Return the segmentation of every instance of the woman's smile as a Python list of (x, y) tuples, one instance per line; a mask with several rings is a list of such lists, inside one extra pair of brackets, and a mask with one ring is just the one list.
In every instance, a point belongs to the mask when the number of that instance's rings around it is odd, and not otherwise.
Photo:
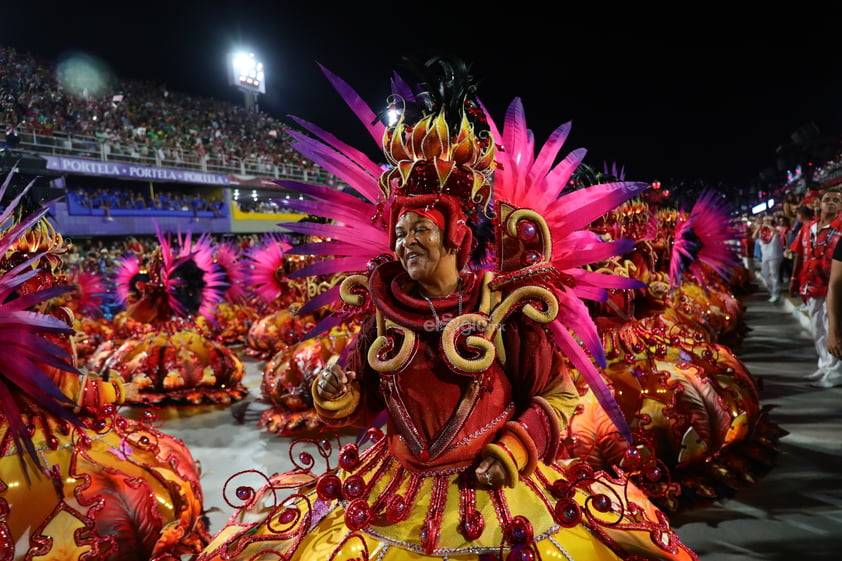
[(405, 265), (410, 265), (416, 263), (423, 258), (423, 253), (416, 251), (408, 251), (405, 255)]

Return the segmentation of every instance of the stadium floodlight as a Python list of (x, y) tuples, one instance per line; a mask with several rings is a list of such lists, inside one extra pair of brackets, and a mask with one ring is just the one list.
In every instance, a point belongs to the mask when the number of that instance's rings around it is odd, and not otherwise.
[(229, 54), (228, 71), (229, 85), (235, 86), (243, 92), (246, 106), (250, 110), (256, 110), (256, 99), (258, 94), (265, 94), (265, 75), (263, 63), (257, 59), (254, 53), (241, 51)]

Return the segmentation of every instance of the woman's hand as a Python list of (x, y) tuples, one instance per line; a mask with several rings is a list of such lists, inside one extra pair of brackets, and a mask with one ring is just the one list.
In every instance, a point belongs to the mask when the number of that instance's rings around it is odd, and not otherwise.
[(317, 396), (322, 400), (332, 400), (337, 399), (343, 395), (349, 390), (349, 386), (356, 376), (353, 371), (345, 371), (331, 359), (319, 375), (319, 379), (317, 383)]
[(480, 485), (491, 488), (498, 488), (507, 485), (507, 474), (505, 468), (494, 456), (489, 456), (482, 460), (475, 471), (475, 475)]

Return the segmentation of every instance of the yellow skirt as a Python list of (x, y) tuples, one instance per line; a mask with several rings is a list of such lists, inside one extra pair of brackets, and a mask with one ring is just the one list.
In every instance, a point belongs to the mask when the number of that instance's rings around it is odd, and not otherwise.
[(517, 559), (611, 560), (618, 559), (696, 560), (696, 555), (682, 544), (662, 513), (631, 483), (594, 471), (582, 462), (541, 463), (532, 475), (521, 478), (514, 487), (488, 490), (472, 486), (465, 471), (414, 474), (401, 466), (389, 452), (383, 438), (349, 466), (315, 477), (280, 499), (288, 481), (303, 477), (300, 471), (276, 476), (256, 494), (240, 488), (245, 503), (216, 535), (195, 561), (309, 559), (400, 561), (422, 559), (475, 560)]

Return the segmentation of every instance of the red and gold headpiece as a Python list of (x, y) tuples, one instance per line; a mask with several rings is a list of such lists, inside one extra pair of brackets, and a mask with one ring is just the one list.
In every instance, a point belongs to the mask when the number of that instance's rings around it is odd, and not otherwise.
[(444, 109), (417, 122), (408, 124), (403, 113), (395, 126), (386, 129), (383, 140), (383, 150), (390, 168), (381, 175), (379, 182), (380, 189), (387, 200), (395, 196), (411, 196), (429, 194), (447, 194), (459, 200), (463, 206), (486, 208), (491, 200), (491, 176), (495, 165), (493, 141), (489, 135), (479, 136), (466, 115), (473, 103), (466, 100), (467, 109), (461, 113), (459, 122), (454, 128), (447, 122)]
[(460, 267), (466, 263), (471, 249), (472, 235), (467, 223), (468, 217), (476, 218), (477, 212), (487, 212), (492, 204), (492, 189), (491, 178), (496, 165), (494, 140), (490, 133), (484, 111), (472, 97), (475, 87), (467, 65), (459, 61), (435, 57), (414, 68), (422, 78), (415, 94), (396, 95), (392, 108), (400, 104), (400, 116), (394, 124), (387, 124), (382, 140), (382, 148), (389, 168), (379, 177), (379, 187), (385, 201), (391, 205), (389, 228), (390, 241), (394, 248), (394, 226), (400, 215), (407, 210), (441, 213), (447, 248), (460, 250)]

